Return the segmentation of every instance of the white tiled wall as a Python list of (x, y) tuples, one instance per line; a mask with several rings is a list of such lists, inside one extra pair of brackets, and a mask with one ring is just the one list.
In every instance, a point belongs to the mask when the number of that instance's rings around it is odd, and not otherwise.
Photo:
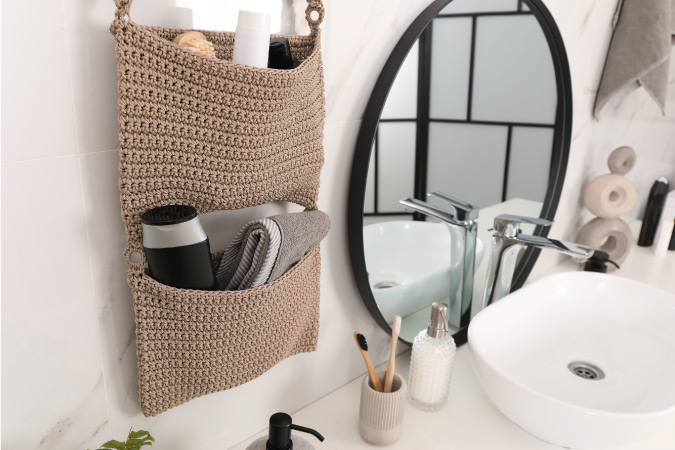
[[(2, 1), (2, 28), (2, 444), (4, 450), (94, 448), (111, 437), (122, 438), (131, 426), (151, 430), (162, 450), (225, 449), (264, 427), (269, 414), (281, 410), (291, 413), (363, 373), (362, 357), (354, 350), (352, 334), (356, 329), (367, 335), (375, 362), (386, 359), (388, 336), (377, 328), (363, 305), (351, 280), (345, 227), (347, 189), (352, 154), (363, 111), (377, 75), (402, 32), (431, 0), (327, 0), (323, 43), (327, 100), (326, 163), (323, 171), (320, 207), (332, 216), (333, 228), (323, 246), (321, 328), (318, 352), (289, 358), (261, 377), (239, 388), (201, 398), (152, 419), (143, 418), (138, 406), (133, 315), (121, 252), (124, 242), (117, 185), (116, 74), (113, 39), (106, 31), (113, 14), (113, 0)], [(571, 239), (584, 218), (578, 196), (590, 176), (604, 172), (604, 159), (618, 145), (634, 145), (641, 158), (632, 175), (642, 197), (658, 174), (675, 174), (675, 88), (669, 92), (668, 117), (662, 118), (645, 93), (635, 93), (601, 124), (591, 120), (591, 108), (610, 35), (610, 23), (616, 1), (545, 0), (561, 27), (567, 46), (574, 80), (575, 125), (568, 177), (554, 234)], [(131, 15), (142, 23), (184, 24), (190, 16), (160, 0), (136, 0)], [(242, 212), (221, 232), (223, 243), (250, 212)], [(296, 9), (302, 9), (303, 1), (295, 0)]]
[[(660, 176), (669, 176), (675, 183), (675, 49), (671, 55), (671, 65), (665, 118), (661, 113), (655, 103), (644, 90), (640, 89), (627, 96), (617, 108), (600, 122), (593, 119), (592, 110), (612, 32), (611, 22), (616, 8), (616, 0), (594, 2), (572, 1), (544, 1), (555, 18), (564, 38), (572, 76), (574, 109), (572, 142), (565, 183), (551, 235), (572, 241), (581, 227), (594, 216), (583, 208), (582, 194), (586, 184), (596, 176), (609, 172), (606, 164), (609, 154), (616, 148), (623, 145), (634, 146), (638, 157), (636, 167), (626, 176), (636, 185), (638, 192), (638, 204), (627, 216), (632, 217), (642, 217), (648, 193), (653, 182)], [(543, 253), (534, 271), (545, 270), (561, 258), (553, 253)]]

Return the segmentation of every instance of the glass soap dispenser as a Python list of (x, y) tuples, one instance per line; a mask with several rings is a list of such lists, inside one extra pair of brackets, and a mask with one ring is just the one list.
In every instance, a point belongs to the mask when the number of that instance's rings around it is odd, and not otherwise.
[(432, 305), (431, 320), (427, 329), (420, 331), (413, 341), (408, 390), (408, 398), (412, 405), (421, 410), (431, 412), (441, 410), (447, 403), (453, 364), (456, 352), (456, 346), (453, 338), (448, 332), (447, 305), (436, 301)]

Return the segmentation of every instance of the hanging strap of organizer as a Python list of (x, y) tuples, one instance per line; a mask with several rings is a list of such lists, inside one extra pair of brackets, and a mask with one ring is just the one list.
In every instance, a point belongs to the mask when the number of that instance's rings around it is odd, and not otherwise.
[[(312, 34), (317, 34), (320, 25), (324, 19), (325, 13), (323, 4), (321, 0), (308, 0), (308, 5), (305, 12), (305, 17), (310, 27)], [(313, 13), (316, 13), (314, 18)]]
[[(325, 12), (322, 0), (308, 0), (308, 5), (305, 12), (305, 17), (311, 30), (311, 34), (316, 35), (323, 20), (325, 15)], [(115, 22), (118, 23), (128, 22), (130, 18), (129, 14), (131, 6), (132, 0), (114, 0), (117, 8), (115, 14)], [(116, 24), (113, 25), (112, 29), (117, 28)]]

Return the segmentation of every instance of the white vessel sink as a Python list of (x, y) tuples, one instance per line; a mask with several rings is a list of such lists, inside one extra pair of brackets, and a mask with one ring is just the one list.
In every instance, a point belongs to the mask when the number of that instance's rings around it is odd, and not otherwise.
[(488, 397), (503, 414), (528, 432), (548, 442), (565, 447), (585, 449), (608, 448), (638, 442), (666, 427), (675, 427), (675, 295), (632, 280), (597, 273), (572, 272), (555, 275), (536, 281), (490, 306), (476, 316), (469, 327), (469, 347), (476, 375)]
[[(416, 221), (391, 221), (364, 226), (364, 251), (370, 286), (376, 301), (385, 319), (391, 323), (394, 315), (400, 315), (404, 317), (428, 306), (433, 302), (448, 298), (450, 291), (449, 279), (451, 244), (459, 246), (461, 237), (458, 231), (452, 232), (445, 224)], [(476, 267), (484, 254), (484, 243), (478, 238), (476, 246)], [(460, 249), (455, 249), (456, 253), (461, 253)], [(460, 264), (459, 259), (452, 264)]]

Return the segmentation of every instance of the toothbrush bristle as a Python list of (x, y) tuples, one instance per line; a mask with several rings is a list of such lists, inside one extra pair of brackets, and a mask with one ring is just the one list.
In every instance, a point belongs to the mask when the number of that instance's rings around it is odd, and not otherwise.
[(365, 336), (360, 333), (356, 333), (356, 336), (357, 342), (359, 346), (362, 350), (367, 351), (368, 349), (368, 347)]
[(398, 315), (394, 317), (393, 328), (393, 332), (398, 335), (399, 333), (400, 335), (400, 330), (402, 321), (401, 316)]

